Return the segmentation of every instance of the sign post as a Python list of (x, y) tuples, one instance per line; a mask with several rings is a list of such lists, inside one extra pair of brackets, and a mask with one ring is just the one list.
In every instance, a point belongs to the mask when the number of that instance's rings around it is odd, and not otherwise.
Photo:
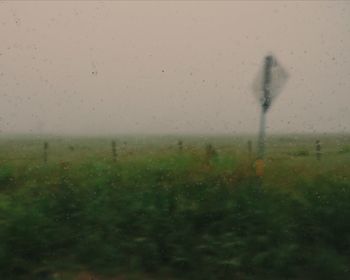
[(258, 76), (255, 82), (253, 91), (256, 94), (261, 106), (260, 124), (259, 129), (258, 142), (257, 159), (255, 164), (256, 166), (256, 175), (261, 178), (264, 174), (264, 170), (265, 162), (264, 164), (265, 150), (266, 124), (266, 116), (267, 112), (270, 107), (272, 102), (276, 96), (280, 93), (282, 87), (285, 83), (288, 77), (286, 72), (281, 65), (278, 64), (276, 59), (271, 55), (265, 56), (263, 70)]

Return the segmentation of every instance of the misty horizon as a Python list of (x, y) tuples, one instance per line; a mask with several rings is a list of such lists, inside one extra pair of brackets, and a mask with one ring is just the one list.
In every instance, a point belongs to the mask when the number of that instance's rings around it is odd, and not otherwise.
[(288, 73), (289, 79), (279, 96), (274, 101), (267, 117), (267, 132), (273, 134), (307, 133), (350, 133), (350, 53), (350, 4), (346, 2), (133, 2), (86, 2), (82, 5), (80, 1), (58, 2), (16, 2), (0, 2), (0, 30), (2, 37), (0, 44), (0, 134), (75, 135), (167, 135), (256, 134), (259, 126), (260, 107), (253, 93), (253, 82), (262, 67), (264, 56), (272, 52)]

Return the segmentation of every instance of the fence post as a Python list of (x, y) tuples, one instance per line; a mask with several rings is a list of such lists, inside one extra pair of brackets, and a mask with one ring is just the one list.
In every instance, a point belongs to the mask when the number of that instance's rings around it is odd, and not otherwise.
[(43, 149), (44, 147), (44, 152), (43, 157), (44, 163), (47, 164), (48, 158), (48, 146), (49, 148), (48, 142), (45, 141), (44, 144)]
[(212, 159), (213, 159), (217, 156), (217, 152), (213, 145), (209, 143), (210, 144), (206, 144), (205, 148), (206, 158), (206, 162), (209, 166), (210, 164)]
[(111, 146), (112, 144), (112, 154), (113, 162), (116, 162), (117, 155), (116, 148), (116, 143), (113, 139)]
[(316, 147), (316, 158), (317, 160), (321, 160), (321, 145), (320, 140), (316, 140), (315, 145), (316, 143), (315, 149)]
[(60, 181), (61, 185), (66, 185), (68, 182), (68, 177), (69, 163), (66, 161), (61, 161), (59, 162), (60, 168)]
[(251, 158), (252, 152), (252, 141), (250, 140), (248, 140), (247, 145), (249, 158)]
[(183, 141), (182, 140), (178, 140), (178, 144), (177, 142), (178, 146), (179, 153), (180, 152), (184, 151), (183, 150)]

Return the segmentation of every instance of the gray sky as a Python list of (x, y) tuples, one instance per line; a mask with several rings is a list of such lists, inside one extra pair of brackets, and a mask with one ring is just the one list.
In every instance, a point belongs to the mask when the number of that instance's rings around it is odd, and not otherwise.
[(262, 66), (263, 56), (273, 52), (289, 74), (289, 79), (283, 91), (274, 102), (268, 116), (269, 132), (350, 132), (350, 2), (303, 2), (232, 2), (187, 2), (183, 1), (165, 2), (99, 2), (77, 1), (53, 2), (53, 1), (0, 2), (0, 132), (5, 133), (99, 133), (233, 133), (258, 131), (259, 106), (252, 92), (252, 83)]

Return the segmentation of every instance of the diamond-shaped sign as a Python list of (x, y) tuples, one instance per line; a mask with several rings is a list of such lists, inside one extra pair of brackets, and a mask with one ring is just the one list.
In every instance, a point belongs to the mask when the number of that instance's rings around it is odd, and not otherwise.
[(277, 61), (277, 59), (272, 56), (267, 56), (265, 59), (264, 66), (255, 79), (253, 85), (253, 92), (266, 112), (273, 101), (281, 91), (286, 82), (288, 78), (288, 75), (286, 71)]

